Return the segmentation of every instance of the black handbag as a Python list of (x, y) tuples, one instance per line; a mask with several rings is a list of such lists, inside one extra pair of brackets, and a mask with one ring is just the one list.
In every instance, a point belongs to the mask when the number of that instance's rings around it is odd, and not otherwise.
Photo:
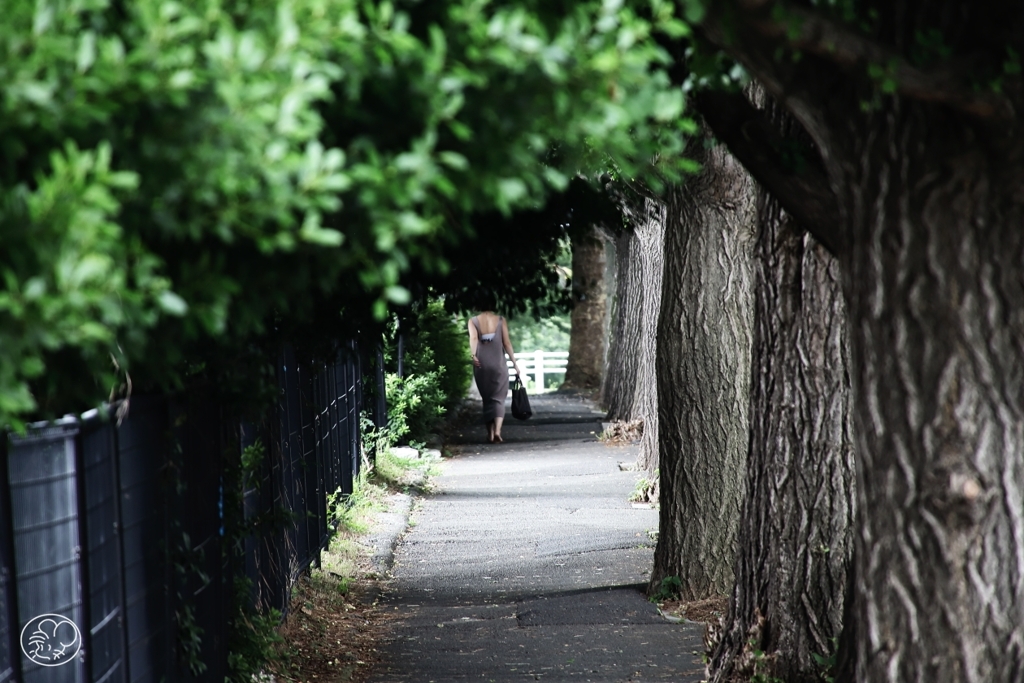
[(519, 375), (516, 375), (511, 387), (511, 411), (514, 418), (521, 420), (529, 419), (533, 413), (529, 403), (528, 395)]

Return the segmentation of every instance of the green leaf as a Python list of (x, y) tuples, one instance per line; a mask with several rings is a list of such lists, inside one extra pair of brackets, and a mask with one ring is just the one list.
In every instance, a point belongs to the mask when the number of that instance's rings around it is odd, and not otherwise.
[(682, 114), (684, 103), (683, 92), (678, 91), (662, 92), (656, 94), (653, 109), (654, 118), (661, 121), (671, 121), (677, 118)]
[(320, 214), (313, 213), (308, 215), (302, 226), (300, 233), (300, 238), (304, 241), (326, 247), (338, 247), (344, 242), (344, 235), (340, 232), (334, 229), (321, 227), (320, 222)]
[(184, 69), (173, 73), (170, 78), (168, 84), (172, 89), (184, 89), (190, 87), (195, 81), (195, 74), (192, 70)]
[(443, 151), (438, 154), (440, 162), (456, 170), (465, 170), (469, 167), (469, 163), (465, 156), (459, 153), (451, 151)]
[(504, 178), (498, 180), (497, 187), (499, 196), (503, 203), (510, 204), (517, 202), (527, 195), (527, 185), (519, 178)]
[(411, 299), (411, 294), (406, 288), (399, 286), (390, 286), (385, 291), (385, 295), (389, 301), (399, 305), (407, 305)]
[(76, 70), (80, 73), (86, 73), (94, 63), (96, 58), (96, 34), (92, 31), (86, 31), (80, 36), (79, 45), (76, 57)]
[(181, 317), (188, 311), (188, 306), (184, 299), (175, 293), (169, 290), (165, 290), (158, 295), (157, 301), (163, 311), (171, 315)]

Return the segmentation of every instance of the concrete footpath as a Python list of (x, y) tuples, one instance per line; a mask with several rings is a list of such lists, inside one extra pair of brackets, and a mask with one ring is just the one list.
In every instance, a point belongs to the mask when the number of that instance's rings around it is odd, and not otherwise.
[(445, 462), (431, 494), (421, 498), (413, 509), (410, 529), (398, 545), (391, 574), (382, 594), (383, 608), (395, 617), (393, 636), (369, 680), (380, 683), (394, 681), (652, 681), (701, 682), (702, 624), (669, 623), (641, 593), (652, 563), (652, 534), (658, 523), (656, 510), (635, 507), (627, 501), (637, 476), (621, 470), (618, 463), (635, 460), (635, 449), (608, 447), (596, 440), (602, 416), (587, 402), (572, 396), (544, 395), (530, 398), (536, 415), (525, 423), (509, 418), (503, 430), (504, 444), (486, 444), (482, 425), (462, 435), (461, 454)]

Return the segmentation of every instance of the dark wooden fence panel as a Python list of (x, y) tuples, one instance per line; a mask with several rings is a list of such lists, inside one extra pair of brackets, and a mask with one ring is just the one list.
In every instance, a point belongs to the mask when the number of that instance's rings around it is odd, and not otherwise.
[(121, 559), (123, 555), (121, 528), (120, 493), (116, 431), (100, 420), (86, 419), (79, 436), (79, 471), (84, 474), (78, 478), (80, 500), (85, 500), (86, 514), (81, 529), (86, 541), (85, 548), (89, 561), (83, 565), (87, 588), (86, 621), (88, 628), (83, 631), (89, 662), (91, 680), (106, 683), (125, 683), (127, 679), (127, 642), (124, 582)]
[[(26, 436), (0, 438), (0, 683), (175, 683), (179, 681), (223, 682), (228, 672), (227, 634), (235, 600), (234, 575), (240, 570), (251, 579), (255, 605), (285, 611), (292, 582), (319, 557), (331, 537), (329, 498), (338, 490), (350, 494), (361, 462), (359, 415), (363, 409), (362, 364), (356, 345), (346, 345), (333, 363), (306, 365), (288, 348), (278, 360), (279, 399), (262, 424), (234, 424), (208, 392), (176, 397), (132, 397), (125, 419), (118, 423), (116, 410), (32, 426)], [(45, 666), (22, 653), (22, 630), (54, 630), (32, 619), (52, 613), (62, 636), (78, 629), (77, 653), (57, 666)], [(244, 475), (239, 495), (227, 496), (228, 465), (241, 463), (241, 450), (259, 444), (263, 454)], [(228, 501), (240, 501), (239, 513), (255, 530), (241, 543), (227, 546)], [(60, 658), (53, 640), (35, 646), (34, 659)]]
[[(0, 683), (10, 683), (15, 680), (16, 668), (20, 660), (20, 646), (18, 645), (16, 587), (15, 578), (13, 532), (11, 513), (11, 495), (1, 495), (0, 500)], [(8, 478), (8, 439), (0, 439), (0, 491), (7, 493), (11, 490)]]
[(25, 683), (78, 682), (87, 680), (83, 659), (75, 655), (82, 649), (82, 626), (85, 622), (80, 561), (82, 545), (79, 524), (79, 500), (76, 476), (76, 421), (69, 421), (35, 430), (27, 436), (12, 440), (9, 447), (8, 464), (17, 591), (19, 633), (31, 657), (23, 657), (20, 678)]
[[(170, 470), (176, 495), (171, 498), (170, 530), (171, 558), (176, 571), (172, 583), (175, 595), (175, 622), (187, 632), (190, 628), (196, 635), (197, 649), (183, 651), (183, 680), (223, 681), (227, 671), (226, 625), (230, 590), (223, 568), (225, 453), (228, 447), (220, 406), (209, 392), (194, 392), (172, 402), (170, 407), (172, 424)], [(201, 672), (194, 664), (196, 658), (203, 663)]]
[(137, 397), (132, 399), (128, 417), (117, 430), (121, 512), (122, 516), (122, 562), (123, 567), (129, 680), (133, 682), (157, 681), (166, 674), (168, 682), (176, 680), (174, 662), (175, 631), (170, 619), (172, 612), (170, 589), (172, 569), (168, 561), (168, 502), (173, 492), (167, 464), (169, 459), (169, 422), (166, 401), (158, 397)]

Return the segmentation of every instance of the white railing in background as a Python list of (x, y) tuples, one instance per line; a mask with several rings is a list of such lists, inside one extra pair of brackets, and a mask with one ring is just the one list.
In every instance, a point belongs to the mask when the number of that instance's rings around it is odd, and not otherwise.
[[(532, 380), (533, 384), (530, 388), (534, 391), (544, 391), (544, 375), (565, 373), (568, 357), (568, 351), (549, 351), (538, 350), (530, 352), (517, 353), (517, 359), (524, 375), (523, 380), (528, 383)], [(506, 358), (509, 369), (510, 379), (516, 376), (511, 361)]]

